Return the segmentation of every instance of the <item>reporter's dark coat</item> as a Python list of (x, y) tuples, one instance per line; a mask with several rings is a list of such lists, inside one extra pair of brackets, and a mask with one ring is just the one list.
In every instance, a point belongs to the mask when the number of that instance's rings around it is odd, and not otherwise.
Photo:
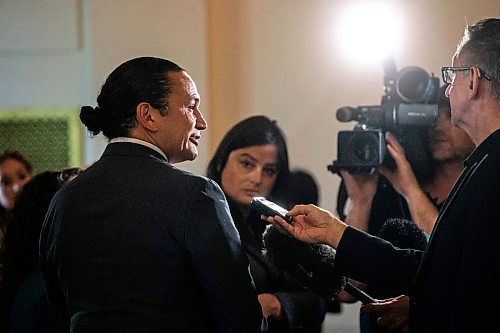
[(261, 311), (248, 269), (248, 262), (223, 194), (216, 182), (173, 167), (158, 152), (142, 145), (131, 143), (110, 143), (100, 159), (57, 193), (52, 202), (42, 230), (40, 245), (41, 263), (52, 313), (59, 332), (145, 332), (259, 332), (261, 323)]
[[(500, 296), (500, 290), (497, 286), (500, 279), (500, 132), (499, 129), (478, 146), (465, 163), (465, 169), (442, 208), (425, 252), (399, 249), (393, 248), (389, 243), (349, 227), (345, 232), (338, 247), (336, 261), (339, 269), (356, 279), (376, 285), (388, 285), (393, 284), (406, 289), (411, 297), (410, 314), (410, 332), (430, 333), (486, 332), (498, 326), (498, 306), (494, 305)], [(405, 282), (414, 281), (412, 286)]]

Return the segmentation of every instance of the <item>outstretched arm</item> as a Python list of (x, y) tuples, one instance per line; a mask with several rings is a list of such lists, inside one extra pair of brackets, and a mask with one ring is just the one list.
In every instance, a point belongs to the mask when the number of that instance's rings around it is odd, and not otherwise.
[(383, 176), (387, 178), (395, 190), (404, 197), (407, 202), (413, 220), (418, 227), (425, 232), (430, 233), (432, 230), (438, 215), (438, 210), (421, 188), (409, 163), (405, 156), (404, 150), (395, 137), (389, 132), (386, 133), (387, 149), (396, 164), (396, 169), (392, 171), (382, 165), (378, 170)]

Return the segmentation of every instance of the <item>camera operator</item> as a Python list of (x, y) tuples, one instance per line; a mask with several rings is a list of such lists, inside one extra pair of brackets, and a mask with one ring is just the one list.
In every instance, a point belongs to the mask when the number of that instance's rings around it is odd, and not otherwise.
[[(442, 85), (439, 90), (438, 101), (438, 115), (435, 127), (428, 129), (428, 143), (432, 158), (432, 172), (431, 176), (419, 184), (410, 164), (405, 156), (403, 148), (392, 134), (388, 133), (386, 137), (388, 145), (387, 149), (396, 163), (397, 168), (393, 171), (382, 165), (374, 173), (352, 173), (346, 170), (340, 171), (347, 193), (352, 204), (345, 222), (356, 228), (369, 232), (370, 214), (378, 217), (384, 215), (386, 219), (393, 218), (407, 218), (403, 215), (390, 215), (400, 212), (410, 211), (412, 221), (427, 235), (432, 231), (441, 206), (463, 169), (464, 161), (474, 149), (474, 145), (465, 132), (452, 124), (450, 117), (450, 101), (445, 95), (447, 85)], [(377, 190), (377, 183), (382, 179), (390, 181), (391, 188), (397, 191), (400, 197), (394, 197), (391, 204), (402, 209), (383, 210), (390, 202), (381, 207), (371, 205)], [(377, 332), (386, 332), (376, 324), (377, 317), (369, 313), (360, 313), (360, 328), (362, 333)], [(377, 290), (373, 288), (368, 288), (368, 293), (379, 298), (393, 297), (401, 294), (403, 290)], [(355, 301), (343, 293), (341, 300), (345, 302)], [(375, 236), (380, 232), (378, 227)]]
[[(339, 131), (338, 136), (338, 159), (327, 169), (339, 175), (343, 178), (339, 188), (337, 200), (337, 212), (341, 219), (346, 219), (345, 208), (349, 198), (355, 206), (360, 206), (361, 211), (354, 209), (350, 215), (361, 214), (362, 218), (355, 218), (363, 223), (358, 227), (376, 236), (389, 218), (398, 218), (411, 219), (410, 211), (404, 199), (385, 177), (378, 177), (379, 173), (374, 171), (381, 166), (386, 166), (385, 171), (390, 172), (396, 170), (396, 164), (387, 148), (386, 132), (392, 133), (404, 151), (405, 159), (412, 168), (415, 180), (421, 184), (428, 182), (432, 176), (433, 159), (429, 142), (428, 130), (436, 125), (438, 120), (439, 91), (439, 79), (418, 66), (408, 66), (397, 72), (392, 57), (384, 62), (384, 94), (380, 105), (351, 107), (341, 107), (336, 111), (337, 120), (342, 122), (353, 121), (359, 122), (352, 131)], [(347, 189), (346, 182), (350, 182), (351, 186)], [(444, 87), (440, 93), (444, 98)], [(353, 181), (351, 174), (357, 176)]]
[[(474, 144), (463, 130), (454, 126), (451, 122), (450, 105), (445, 93), (447, 85), (442, 85), (439, 90), (438, 103), (438, 115), (435, 127), (428, 129), (428, 141), (432, 159), (432, 175), (419, 184), (410, 164), (405, 157), (404, 150), (392, 134), (387, 134), (388, 149), (397, 166), (396, 170), (391, 170), (385, 166), (380, 166), (375, 173), (352, 173), (347, 170), (340, 170), (347, 192), (352, 204), (351, 209), (347, 217), (346, 222), (363, 231), (369, 231), (370, 211), (378, 208), (371, 205), (376, 192), (380, 173), (404, 199), (399, 198), (392, 204), (398, 206), (407, 204), (410, 214), (412, 219), (423, 232), (430, 234), (437, 218), (439, 209), (462, 171), (464, 161), (474, 149)], [(408, 217), (400, 215), (396, 216), (387, 216), (387, 218)]]
[[(325, 243), (337, 249), (335, 261), (339, 271), (358, 280), (375, 285), (393, 284), (398, 287), (407, 289), (409, 297), (403, 295), (384, 301), (363, 305), (362, 311), (379, 313), (378, 324), (391, 329), (401, 329), (415, 333), (487, 332), (498, 327), (497, 308), (490, 303), (500, 296), (498, 289), (494, 287), (500, 278), (500, 271), (496, 265), (500, 258), (500, 212), (499, 208), (500, 188), (500, 75), (500, 19), (492, 18), (482, 20), (466, 28), (452, 60), (452, 67), (442, 67), (443, 81), (451, 85), (446, 92), (450, 99), (452, 123), (465, 131), (477, 147), (466, 160), (464, 169), (440, 211), (425, 251), (393, 247), (390, 243), (348, 226), (329, 212), (312, 205), (298, 205), (288, 212), (287, 216), (293, 219), (291, 225), (277, 216), (266, 219), (300, 240), (310, 243)], [(473, 302), (466, 298), (472, 291), (474, 295)]]
[[(419, 184), (410, 164), (405, 157), (404, 150), (393, 135), (388, 133), (386, 137), (388, 144), (388, 151), (396, 162), (397, 168), (393, 171), (384, 166), (380, 166), (375, 173), (351, 173), (346, 170), (340, 170), (348, 195), (352, 202), (351, 209), (345, 222), (363, 231), (368, 231), (370, 210), (377, 211), (377, 207), (372, 207), (373, 198), (376, 191), (379, 174), (389, 181), (392, 186), (402, 197), (398, 198), (391, 203), (396, 206), (405, 205), (404, 210), (409, 209), (413, 222), (427, 235), (429, 235), (436, 221), (440, 208), (463, 169), (464, 161), (474, 148), (473, 143), (464, 131), (451, 124), (449, 99), (445, 96), (447, 85), (442, 85), (439, 92), (438, 109), (438, 116), (435, 127), (428, 129), (428, 142), (431, 153), (433, 170), (430, 178)], [(387, 332), (376, 324), (377, 316), (370, 313), (360, 313), (360, 329), (361, 333), (378, 332)], [(368, 293), (379, 298), (393, 297), (401, 294), (404, 290), (379, 290), (372, 288), (368, 288)], [(341, 300), (345, 302), (355, 301), (343, 293)], [(416, 243), (413, 247), (422, 250), (416, 238)], [(397, 246), (398, 240), (390, 240)], [(404, 216), (387, 216), (391, 218)], [(399, 238), (406, 237), (404, 233)], [(410, 239), (410, 244), (415, 239)]]

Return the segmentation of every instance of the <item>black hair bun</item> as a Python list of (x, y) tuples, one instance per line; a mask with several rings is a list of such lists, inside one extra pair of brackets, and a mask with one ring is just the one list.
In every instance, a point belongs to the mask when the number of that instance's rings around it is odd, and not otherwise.
[(97, 135), (102, 131), (103, 127), (103, 121), (101, 117), (101, 113), (99, 107), (94, 108), (90, 106), (82, 106), (80, 112), (80, 119), (82, 122), (93, 135)]

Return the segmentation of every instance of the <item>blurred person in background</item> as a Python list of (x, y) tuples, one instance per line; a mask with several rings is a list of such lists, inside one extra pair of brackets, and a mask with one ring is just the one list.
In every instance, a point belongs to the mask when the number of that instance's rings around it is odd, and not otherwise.
[(5, 241), (5, 249), (0, 258), (3, 264), (0, 270), (3, 278), (0, 282), (0, 331), (12, 333), (27, 333), (32, 332), (45, 333), (54, 332), (54, 328), (50, 317), (47, 299), (39, 264), (38, 248), (40, 232), (48, 207), (53, 196), (61, 187), (78, 175), (80, 168), (71, 168), (60, 171), (45, 171), (35, 176), (26, 184), (20, 193), (13, 208), (6, 232)]
[(7, 150), (0, 154), (0, 254), (2, 251), (7, 224), (8, 216), (13, 208), (16, 199), (23, 187), (32, 177), (32, 167), (30, 163), (22, 154), (17, 151)]
[(318, 205), (319, 201), (319, 188), (316, 180), (310, 172), (303, 169), (295, 169), (290, 171), (290, 186), (289, 190), (290, 194), (290, 205), (301, 204), (313, 204)]

